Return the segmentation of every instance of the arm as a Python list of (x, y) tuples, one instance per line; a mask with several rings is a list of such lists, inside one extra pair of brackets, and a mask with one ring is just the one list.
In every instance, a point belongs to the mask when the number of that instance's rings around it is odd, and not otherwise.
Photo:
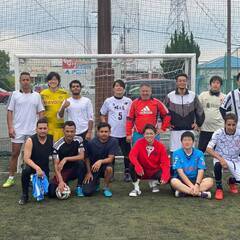
[(159, 101), (158, 105), (158, 109), (160, 116), (162, 119), (162, 124), (161, 129), (162, 131), (166, 131), (166, 129), (170, 126), (171, 118), (170, 114), (166, 106), (160, 101)]
[(160, 162), (161, 162), (160, 166), (162, 170), (161, 181), (162, 184), (164, 184), (168, 182), (170, 178), (170, 161), (167, 154), (166, 148), (163, 146), (162, 146), (160, 151), (161, 151), (159, 155), (160, 157)]
[(100, 121), (103, 122), (107, 122), (107, 115), (100, 115)]
[(58, 116), (59, 118), (63, 118), (64, 116), (65, 109), (70, 106), (70, 102), (66, 100), (62, 103), (62, 105), (59, 110), (58, 112)]
[(109, 109), (108, 107), (108, 103), (107, 99), (106, 99), (103, 104), (100, 110), (100, 121), (103, 122), (107, 122), (107, 117)]
[(93, 176), (91, 170), (90, 162), (89, 158), (86, 158), (85, 161), (86, 166), (87, 170), (87, 173), (83, 181), (84, 184), (88, 183), (93, 180)]
[(13, 125), (13, 111), (8, 110), (7, 113), (7, 121), (9, 136), (10, 138), (14, 138), (15, 136), (15, 131)]
[(45, 109), (43, 105), (43, 102), (40, 94), (38, 94), (38, 105), (37, 110), (38, 116), (39, 118), (43, 118), (44, 117), (44, 113)]
[(228, 112), (232, 110), (232, 98), (231, 100), (232, 96), (230, 95), (232, 95), (230, 91), (225, 98), (224, 99), (224, 100), (219, 109), (223, 119), (227, 113)]
[(35, 170), (39, 177), (42, 177), (44, 174), (42, 170), (38, 165), (34, 163), (32, 159), (30, 158), (32, 153), (32, 139), (30, 138), (28, 138), (24, 146), (24, 162), (32, 168), (35, 169)]
[(137, 174), (137, 175), (141, 176), (144, 175), (144, 171), (141, 165), (138, 160), (139, 155), (140, 153), (139, 154), (140, 147), (137, 141), (136, 143), (132, 148), (129, 154), (129, 159), (132, 165), (134, 165), (135, 170)]
[(194, 187), (194, 186), (187, 176), (185, 174), (182, 168), (178, 168), (180, 169), (177, 169), (177, 171), (182, 181), (188, 186), (193, 189)]
[(126, 121), (126, 131), (127, 141), (129, 142), (131, 141), (132, 131), (134, 125), (135, 117), (135, 101), (133, 101), (130, 107), (130, 108)]
[(44, 111), (42, 111), (38, 113), (38, 115), (39, 119), (44, 117)]
[(196, 95), (194, 101), (194, 105), (195, 111), (194, 109), (195, 115), (196, 123), (198, 127), (201, 127), (205, 119), (205, 116), (204, 111), (202, 105), (199, 100), (197, 96)]

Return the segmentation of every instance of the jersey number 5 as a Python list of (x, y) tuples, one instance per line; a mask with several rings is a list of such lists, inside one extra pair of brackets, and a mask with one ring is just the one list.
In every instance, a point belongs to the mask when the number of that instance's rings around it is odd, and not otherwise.
[(122, 112), (119, 112), (118, 115), (118, 120), (122, 120)]

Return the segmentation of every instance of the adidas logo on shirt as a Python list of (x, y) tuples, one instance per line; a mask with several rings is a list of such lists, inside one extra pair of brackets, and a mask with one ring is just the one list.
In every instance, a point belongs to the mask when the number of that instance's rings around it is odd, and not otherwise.
[(148, 114), (153, 114), (153, 113), (148, 106), (145, 106), (140, 112), (140, 114), (145, 114), (143, 115)]

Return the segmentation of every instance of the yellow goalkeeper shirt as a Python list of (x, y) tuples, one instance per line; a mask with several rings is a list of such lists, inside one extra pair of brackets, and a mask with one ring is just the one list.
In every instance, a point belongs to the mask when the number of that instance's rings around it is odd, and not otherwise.
[(53, 135), (54, 141), (55, 142), (63, 136), (63, 132), (62, 127), (63, 127), (64, 119), (60, 119), (56, 116), (64, 100), (68, 98), (69, 96), (68, 92), (66, 90), (62, 89), (59, 88), (56, 92), (51, 91), (50, 89), (46, 89), (44, 90), (40, 93), (45, 107), (45, 116), (48, 120), (48, 122), (49, 134)]

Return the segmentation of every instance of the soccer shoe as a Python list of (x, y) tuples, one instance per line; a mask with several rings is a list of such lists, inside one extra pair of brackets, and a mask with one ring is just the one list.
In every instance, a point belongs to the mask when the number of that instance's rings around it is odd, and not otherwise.
[(20, 206), (21, 205), (25, 205), (28, 201), (28, 197), (24, 195), (22, 195), (18, 202)]
[(230, 193), (237, 194), (238, 193), (238, 189), (236, 184), (229, 184), (229, 189)]
[(149, 182), (149, 185), (150, 189), (151, 188), (153, 193), (155, 193), (159, 192), (159, 186), (158, 188), (159, 182), (156, 180), (149, 180), (148, 184)]
[(103, 191), (103, 195), (106, 197), (112, 197), (112, 193), (110, 189), (108, 188), (104, 188)]
[(223, 190), (221, 189), (216, 189), (215, 195), (215, 199), (218, 200), (222, 200), (224, 197)]
[(137, 197), (137, 196), (141, 195), (141, 191), (139, 190), (133, 189), (129, 194), (130, 197)]
[(178, 198), (181, 197), (186, 197), (186, 194), (177, 190), (176, 190), (174, 195), (176, 195), (174, 196)]
[(15, 180), (13, 179), (8, 178), (4, 184), (2, 186), (3, 188), (7, 188), (13, 186), (15, 184)]
[(79, 197), (84, 197), (83, 190), (82, 192), (82, 187), (78, 186), (77, 185), (75, 192), (76, 192), (76, 196)]
[(130, 173), (126, 172), (124, 175), (124, 182), (130, 182), (131, 180), (131, 178)]
[(211, 192), (209, 191), (204, 191), (206, 192), (201, 192), (201, 193), (200, 197), (203, 198), (211, 199)]

